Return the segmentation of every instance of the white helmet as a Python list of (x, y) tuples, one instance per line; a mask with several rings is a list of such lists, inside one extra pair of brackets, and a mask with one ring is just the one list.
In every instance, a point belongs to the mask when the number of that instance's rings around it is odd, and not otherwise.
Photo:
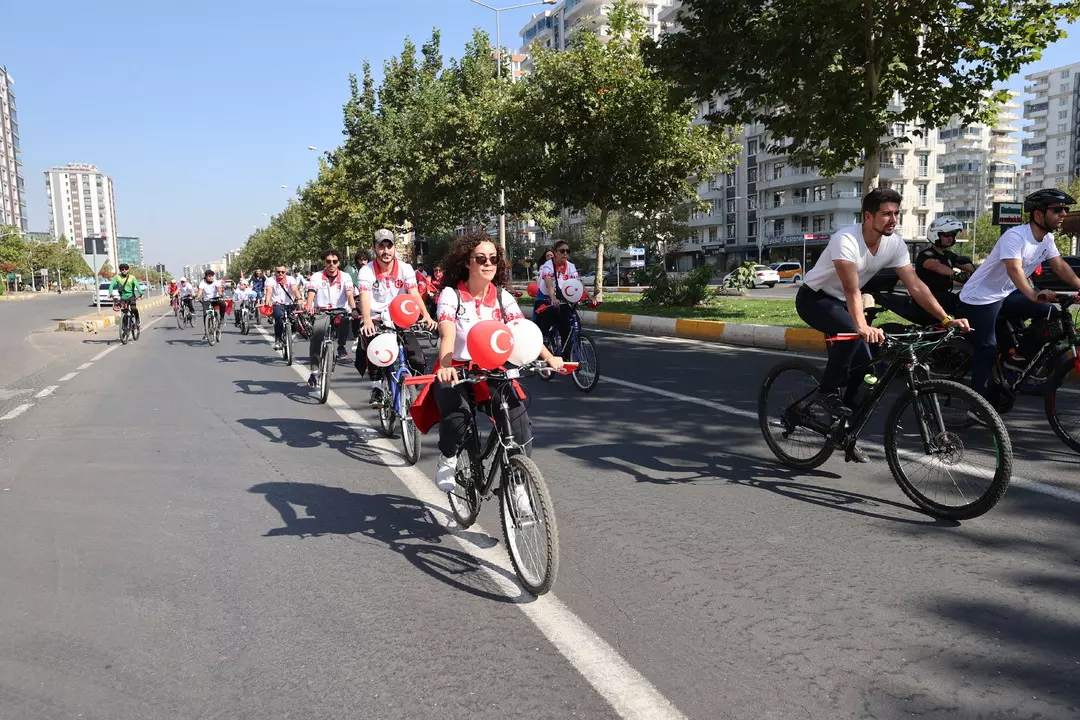
[(940, 238), (942, 234), (950, 234), (954, 236), (964, 229), (963, 223), (954, 217), (946, 215), (936, 218), (927, 229), (927, 238), (935, 245), (940, 245)]
[(186, 277), (182, 277), (179, 281), (181, 283), (187, 283), (188, 281)]

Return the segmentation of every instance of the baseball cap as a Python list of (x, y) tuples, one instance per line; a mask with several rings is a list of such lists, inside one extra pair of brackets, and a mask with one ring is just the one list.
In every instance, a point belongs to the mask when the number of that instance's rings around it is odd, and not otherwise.
[(396, 238), (394, 233), (388, 229), (379, 229), (374, 234), (374, 243), (376, 246), (382, 242), (387, 241), (392, 243), (396, 243)]

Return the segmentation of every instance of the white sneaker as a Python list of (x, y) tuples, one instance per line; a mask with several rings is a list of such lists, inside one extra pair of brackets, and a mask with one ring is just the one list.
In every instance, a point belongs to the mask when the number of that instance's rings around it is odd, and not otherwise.
[(442, 457), (437, 467), (435, 478), (435, 482), (439, 490), (443, 492), (451, 492), (456, 488), (455, 476), (457, 457)]
[(512, 484), (511, 496), (519, 519), (528, 520), (534, 517), (529, 496), (524, 483), (517, 482)]

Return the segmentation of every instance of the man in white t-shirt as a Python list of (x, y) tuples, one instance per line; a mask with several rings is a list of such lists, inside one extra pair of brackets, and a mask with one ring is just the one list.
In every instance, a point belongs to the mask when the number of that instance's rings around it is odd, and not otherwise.
[[(843, 333), (857, 333), (861, 340), (831, 342), (828, 348), (828, 359), (820, 388), (820, 403), (835, 417), (848, 416), (861, 378), (848, 378), (853, 363), (862, 364), (872, 360), (867, 343), (880, 343), (884, 338), (884, 332), (867, 324), (860, 288), (882, 268), (894, 268), (916, 302), (944, 325), (967, 328), (967, 321), (952, 319), (940, 305), (930, 290), (917, 276), (911, 264), (906, 244), (895, 232), (902, 198), (895, 190), (877, 187), (864, 197), (862, 203), (863, 224), (848, 226), (837, 230), (811, 270), (807, 274), (796, 298), (796, 308), (799, 315), (809, 326), (831, 336)], [(847, 459), (865, 463), (868, 457), (853, 445)], [(840, 389), (846, 385), (846, 391), (841, 398)]]
[[(1046, 290), (1039, 291), (1031, 286), (1028, 277), (1047, 260), (1060, 280), (1080, 290), (1080, 278), (1061, 257), (1055, 243), (1053, 232), (1061, 227), (1070, 207), (1076, 200), (1060, 189), (1041, 189), (1025, 197), (1024, 208), (1030, 215), (1029, 224), (1011, 228), (1001, 235), (990, 254), (965, 284), (960, 295), (961, 305), (960, 314), (969, 319), (974, 327), (971, 387), (985, 396), (996, 353), (996, 321), (999, 316), (1017, 319), (1045, 318), (1057, 312), (1057, 308), (1047, 304), (1055, 299), (1056, 293)], [(1021, 346), (1016, 353), (1022, 357), (1029, 349)], [(1021, 365), (1026, 361), (1013, 357)]]
[(274, 350), (280, 350), (284, 339), (284, 324), (286, 309), (300, 301), (299, 291), (295, 280), (283, 265), (277, 265), (272, 276), (265, 281), (263, 303), (273, 307), (274, 327)]
[(213, 306), (217, 309), (219, 316), (219, 321), (223, 324), (225, 312), (225, 302), (223, 298), (222, 283), (215, 279), (216, 272), (212, 270), (207, 270), (199, 286), (196, 299), (202, 301), (210, 301)]
[[(354, 288), (350, 276), (341, 269), (341, 252), (330, 248), (322, 253), (324, 270), (312, 274), (306, 285), (305, 313), (310, 314), (317, 310), (349, 308), (355, 311)], [(330, 319), (329, 315), (321, 315), (313, 325), (309, 345), (309, 362), (312, 372), (308, 383), (314, 387), (317, 380), (316, 373), (319, 349), (329, 326)], [(342, 358), (348, 356), (345, 347), (348, 340), (348, 326), (345, 322), (343, 332), (338, 332), (337, 343), (337, 357)]]

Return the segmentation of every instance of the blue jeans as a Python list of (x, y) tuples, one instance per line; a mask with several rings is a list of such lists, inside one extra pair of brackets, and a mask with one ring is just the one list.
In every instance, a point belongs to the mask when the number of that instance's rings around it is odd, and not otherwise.
[[(798, 314), (810, 327), (830, 336), (842, 333), (855, 333), (856, 329), (845, 302), (823, 292), (817, 291), (803, 284), (796, 295), (796, 309)], [(824, 393), (836, 392), (845, 385), (844, 402), (850, 404), (859, 388), (861, 378), (849, 378), (851, 365), (868, 363), (872, 358), (869, 346), (862, 339), (831, 342), (828, 346), (828, 358), (820, 389)]]
[(279, 341), (283, 340), (284, 330), (284, 322), (288, 306), (280, 304), (273, 305), (274, 329), (274, 335), (275, 341)]
[(968, 319), (972, 327), (972, 341), (974, 348), (971, 364), (971, 388), (986, 396), (990, 376), (997, 352), (997, 321), (999, 317), (1011, 319), (1041, 319), (1057, 313), (1056, 306), (1034, 302), (1026, 297), (1021, 291), (1016, 290), (1002, 300), (984, 305), (972, 305), (962, 302), (957, 316)]

